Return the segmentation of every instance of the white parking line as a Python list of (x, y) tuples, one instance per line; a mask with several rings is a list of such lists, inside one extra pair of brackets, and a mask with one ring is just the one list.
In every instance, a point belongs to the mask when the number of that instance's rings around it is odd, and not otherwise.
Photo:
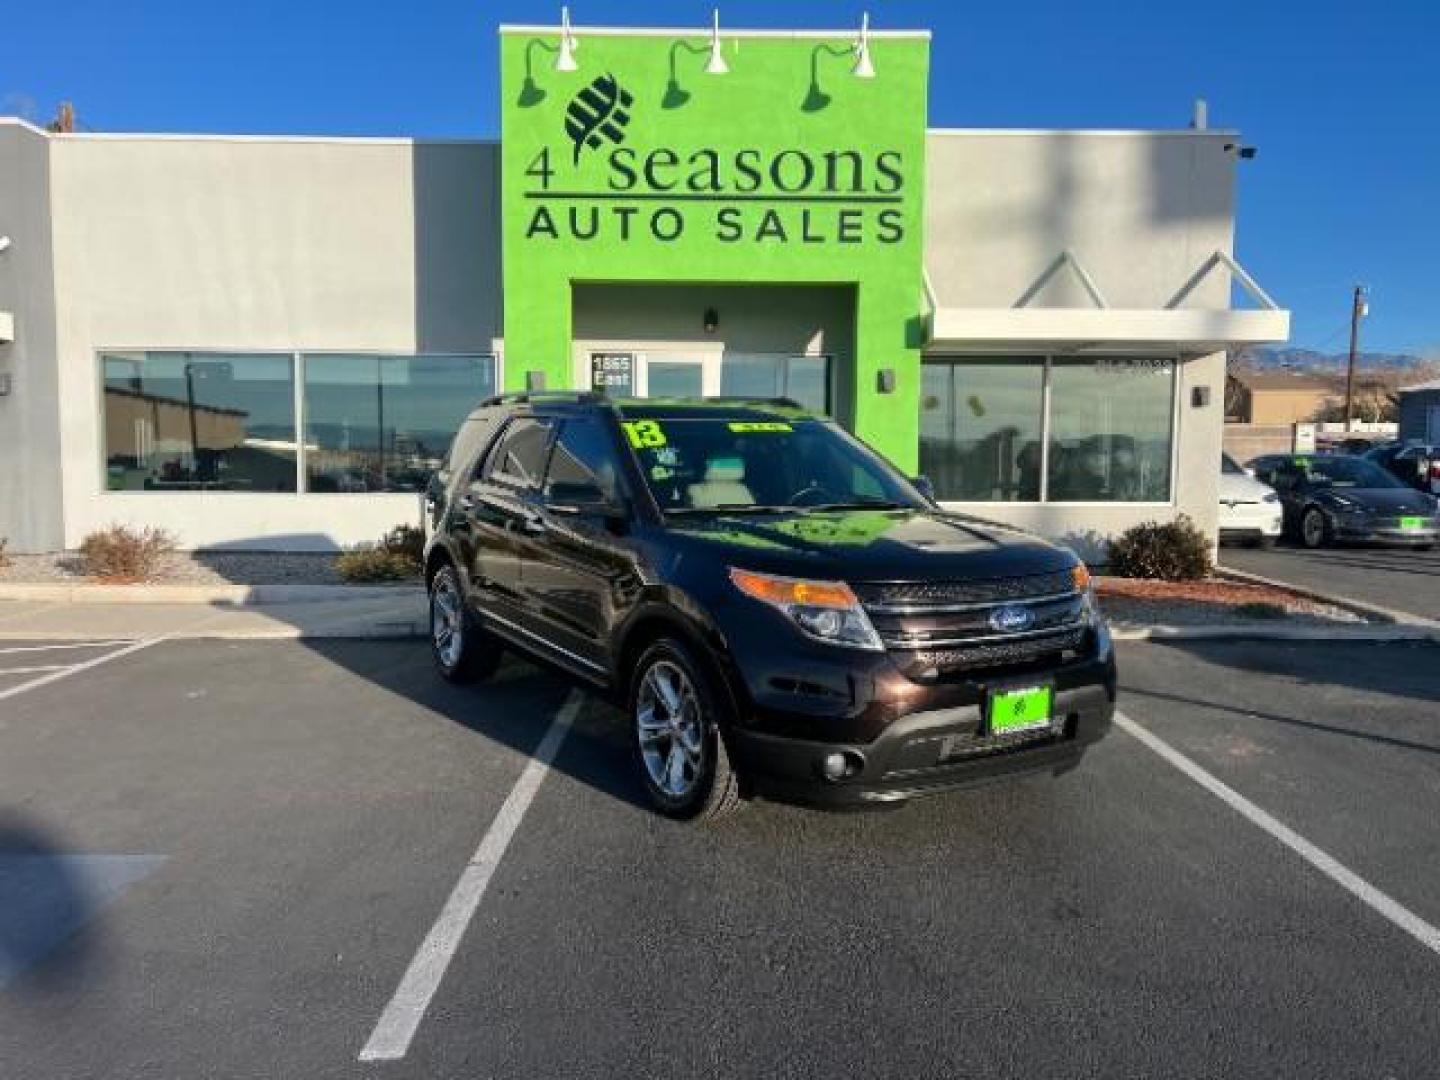
[(0, 654), (6, 654), (60, 650), (92, 649), (124, 646), (132, 643), (134, 639), (122, 639), (120, 640), (85, 642), (60, 642), (49, 644), (5, 647), (0, 647)]
[(26, 682), (0, 691), (0, 702), (29, 691), (131, 654), (155, 644), (164, 639), (157, 637), (136, 642), (125, 647), (59, 670), (53, 671)]
[(1188, 757), (1122, 713), (1116, 712), (1115, 724), (1171, 765), (1297, 854), (1375, 911), (1436, 953), (1440, 953), (1440, 930), (1353, 872), (1337, 860), (1221, 781)]
[(67, 670), (76, 665), (55, 665), (36, 665), (14, 668), (0, 668), (0, 676), (31, 674)]
[(358, 1056), (361, 1061), (397, 1060), (403, 1058), (465, 932), (474, 915), (505, 852), (566, 737), (585, 697), (578, 691), (572, 690), (461, 874), (438, 917), (411, 962), (398, 987)]

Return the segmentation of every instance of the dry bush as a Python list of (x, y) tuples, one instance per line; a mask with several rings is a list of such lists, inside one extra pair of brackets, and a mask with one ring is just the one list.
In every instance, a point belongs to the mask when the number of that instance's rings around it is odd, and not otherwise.
[(144, 581), (153, 577), (159, 568), (162, 558), (176, 548), (173, 537), (163, 529), (148, 527), (137, 529), (122, 525), (114, 525), (108, 528), (94, 532), (85, 537), (79, 548), (81, 570), (87, 576), (112, 581)]
[(1121, 577), (1157, 579), (1168, 581), (1198, 580), (1209, 575), (1212, 569), (1210, 545), (1206, 537), (1188, 516), (1181, 514), (1171, 523), (1150, 522), (1133, 526), (1111, 543), (1109, 553), (1109, 572)]
[(390, 582), (410, 580), (418, 576), (419, 570), (417, 564), (406, 555), (386, 550), (378, 546), (364, 545), (346, 551), (337, 556), (335, 563), (336, 572), (347, 582), (359, 584), (364, 583)]

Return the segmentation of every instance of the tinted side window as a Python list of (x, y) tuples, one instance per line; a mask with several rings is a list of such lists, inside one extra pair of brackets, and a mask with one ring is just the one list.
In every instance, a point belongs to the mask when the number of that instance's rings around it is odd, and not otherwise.
[(565, 486), (578, 485), (597, 488), (604, 500), (613, 501), (619, 498), (619, 468), (611, 436), (600, 422), (592, 420), (567, 420), (562, 427), (553, 451), (545, 484), (546, 497), (551, 499), (557, 485), (562, 486), (559, 494), (562, 501), (566, 497)]
[(533, 418), (524, 417), (514, 420), (502, 435), (498, 444), (488, 457), (485, 470), (486, 479), (529, 490), (538, 488), (543, 475), (549, 446), (550, 426), (547, 422)]

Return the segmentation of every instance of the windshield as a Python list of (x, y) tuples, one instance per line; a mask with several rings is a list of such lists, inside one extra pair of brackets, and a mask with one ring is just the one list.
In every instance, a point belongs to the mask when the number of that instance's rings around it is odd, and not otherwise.
[(627, 421), (622, 425), (648, 487), (662, 511), (673, 513), (731, 510), (758, 512), (801, 508), (924, 507), (926, 502), (890, 465), (832, 423), (813, 420), (763, 421), (723, 418), (658, 418)]
[(1297, 463), (1306, 474), (1311, 483), (1340, 488), (1400, 488), (1406, 485), (1372, 463), (1359, 458), (1335, 456), (1297, 459)]

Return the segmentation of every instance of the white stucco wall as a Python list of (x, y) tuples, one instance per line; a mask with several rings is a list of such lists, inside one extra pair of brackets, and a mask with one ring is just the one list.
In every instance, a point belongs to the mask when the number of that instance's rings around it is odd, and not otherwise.
[(0, 120), (0, 236), (10, 238), (9, 250), (0, 253), (0, 310), (14, 316), (15, 341), (0, 345), (0, 375), (9, 375), (12, 392), (0, 398), (0, 534), (11, 552), (53, 550), (62, 544), (60, 447), (58, 425), (59, 372), (55, 363), (55, 313), (51, 257), (48, 142), (44, 133), (19, 122)]
[(494, 351), (500, 314), (498, 214), (495, 184), (498, 150), (493, 144), (363, 140), (246, 139), (75, 135), (51, 140), (58, 362), (65, 391), (60, 404), (64, 469), (64, 541), (72, 547), (89, 531), (112, 522), (162, 526), (175, 533), (184, 547), (219, 545), (316, 549), (374, 539), (394, 523), (417, 519), (416, 499), (406, 494), (308, 496), (284, 493), (108, 492), (102, 486), (98, 349), (418, 351)]

